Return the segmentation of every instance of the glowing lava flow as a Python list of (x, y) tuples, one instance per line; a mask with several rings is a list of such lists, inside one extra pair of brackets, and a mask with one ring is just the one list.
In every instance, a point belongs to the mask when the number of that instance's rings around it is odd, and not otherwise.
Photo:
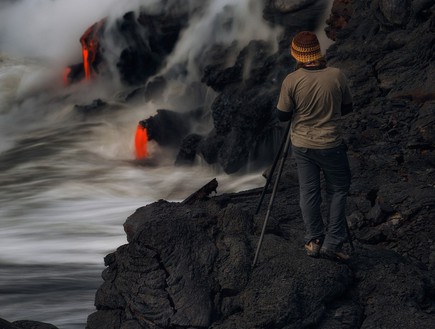
[(86, 80), (90, 80), (91, 78), (91, 67), (89, 59), (89, 50), (88, 50), (86, 45), (83, 45), (83, 49), (82, 50), (84, 67), (85, 77)]
[(148, 157), (147, 144), (148, 140), (147, 129), (145, 128), (140, 124), (138, 124), (135, 137), (135, 153), (136, 159), (143, 159)]
[(98, 57), (100, 49), (100, 39), (103, 33), (105, 22), (105, 18), (93, 25), (87, 29), (80, 39), (80, 42), (82, 46), (83, 64), (84, 71), (86, 80), (91, 80), (92, 71), (98, 64)]

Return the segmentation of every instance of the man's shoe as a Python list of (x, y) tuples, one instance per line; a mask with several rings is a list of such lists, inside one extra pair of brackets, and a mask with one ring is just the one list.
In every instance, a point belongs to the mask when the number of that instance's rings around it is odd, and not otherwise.
[(314, 239), (316, 240), (311, 240), (311, 241), (304, 245), (304, 247), (306, 251), (308, 256), (313, 257), (318, 257), (321, 248), (322, 242), (320, 239)]
[(350, 255), (347, 254), (341, 250), (337, 251), (333, 251), (326, 248), (322, 247), (319, 253), (321, 257), (326, 258), (332, 260), (343, 262), (350, 260)]

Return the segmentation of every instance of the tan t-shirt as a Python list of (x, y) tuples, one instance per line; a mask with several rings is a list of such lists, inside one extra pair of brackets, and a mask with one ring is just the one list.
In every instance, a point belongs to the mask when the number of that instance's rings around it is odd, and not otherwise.
[(338, 146), (342, 143), (342, 138), (340, 126), (341, 108), (341, 104), (350, 104), (352, 100), (351, 94), (345, 77), (339, 69), (331, 67), (327, 67), (319, 70), (312, 70), (301, 68), (290, 74), (283, 81), (277, 108), (281, 111), (288, 112), (293, 111), (291, 130), (291, 141), (294, 146), (318, 149), (332, 148)]

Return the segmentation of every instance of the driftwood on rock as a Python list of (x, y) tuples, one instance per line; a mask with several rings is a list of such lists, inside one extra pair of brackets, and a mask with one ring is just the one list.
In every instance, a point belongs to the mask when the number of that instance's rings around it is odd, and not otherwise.
[(181, 203), (186, 204), (191, 204), (195, 202), (195, 201), (199, 201), (208, 199), (208, 196), (213, 192), (217, 193), (218, 182), (217, 181), (215, 177), (214, 179), (213, 179), (198, 190), (192, 194)]

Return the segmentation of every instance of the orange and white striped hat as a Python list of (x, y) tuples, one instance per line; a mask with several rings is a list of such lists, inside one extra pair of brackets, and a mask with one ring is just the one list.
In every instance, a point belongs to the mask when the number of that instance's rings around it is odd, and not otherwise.
[(322, 57), (320, 45), (317, 37), (314, 33), (307, 31), (300, 32), (293, 38), (290, 51), (292, 56), (299, 62), (306, 63), (320, 59)]

